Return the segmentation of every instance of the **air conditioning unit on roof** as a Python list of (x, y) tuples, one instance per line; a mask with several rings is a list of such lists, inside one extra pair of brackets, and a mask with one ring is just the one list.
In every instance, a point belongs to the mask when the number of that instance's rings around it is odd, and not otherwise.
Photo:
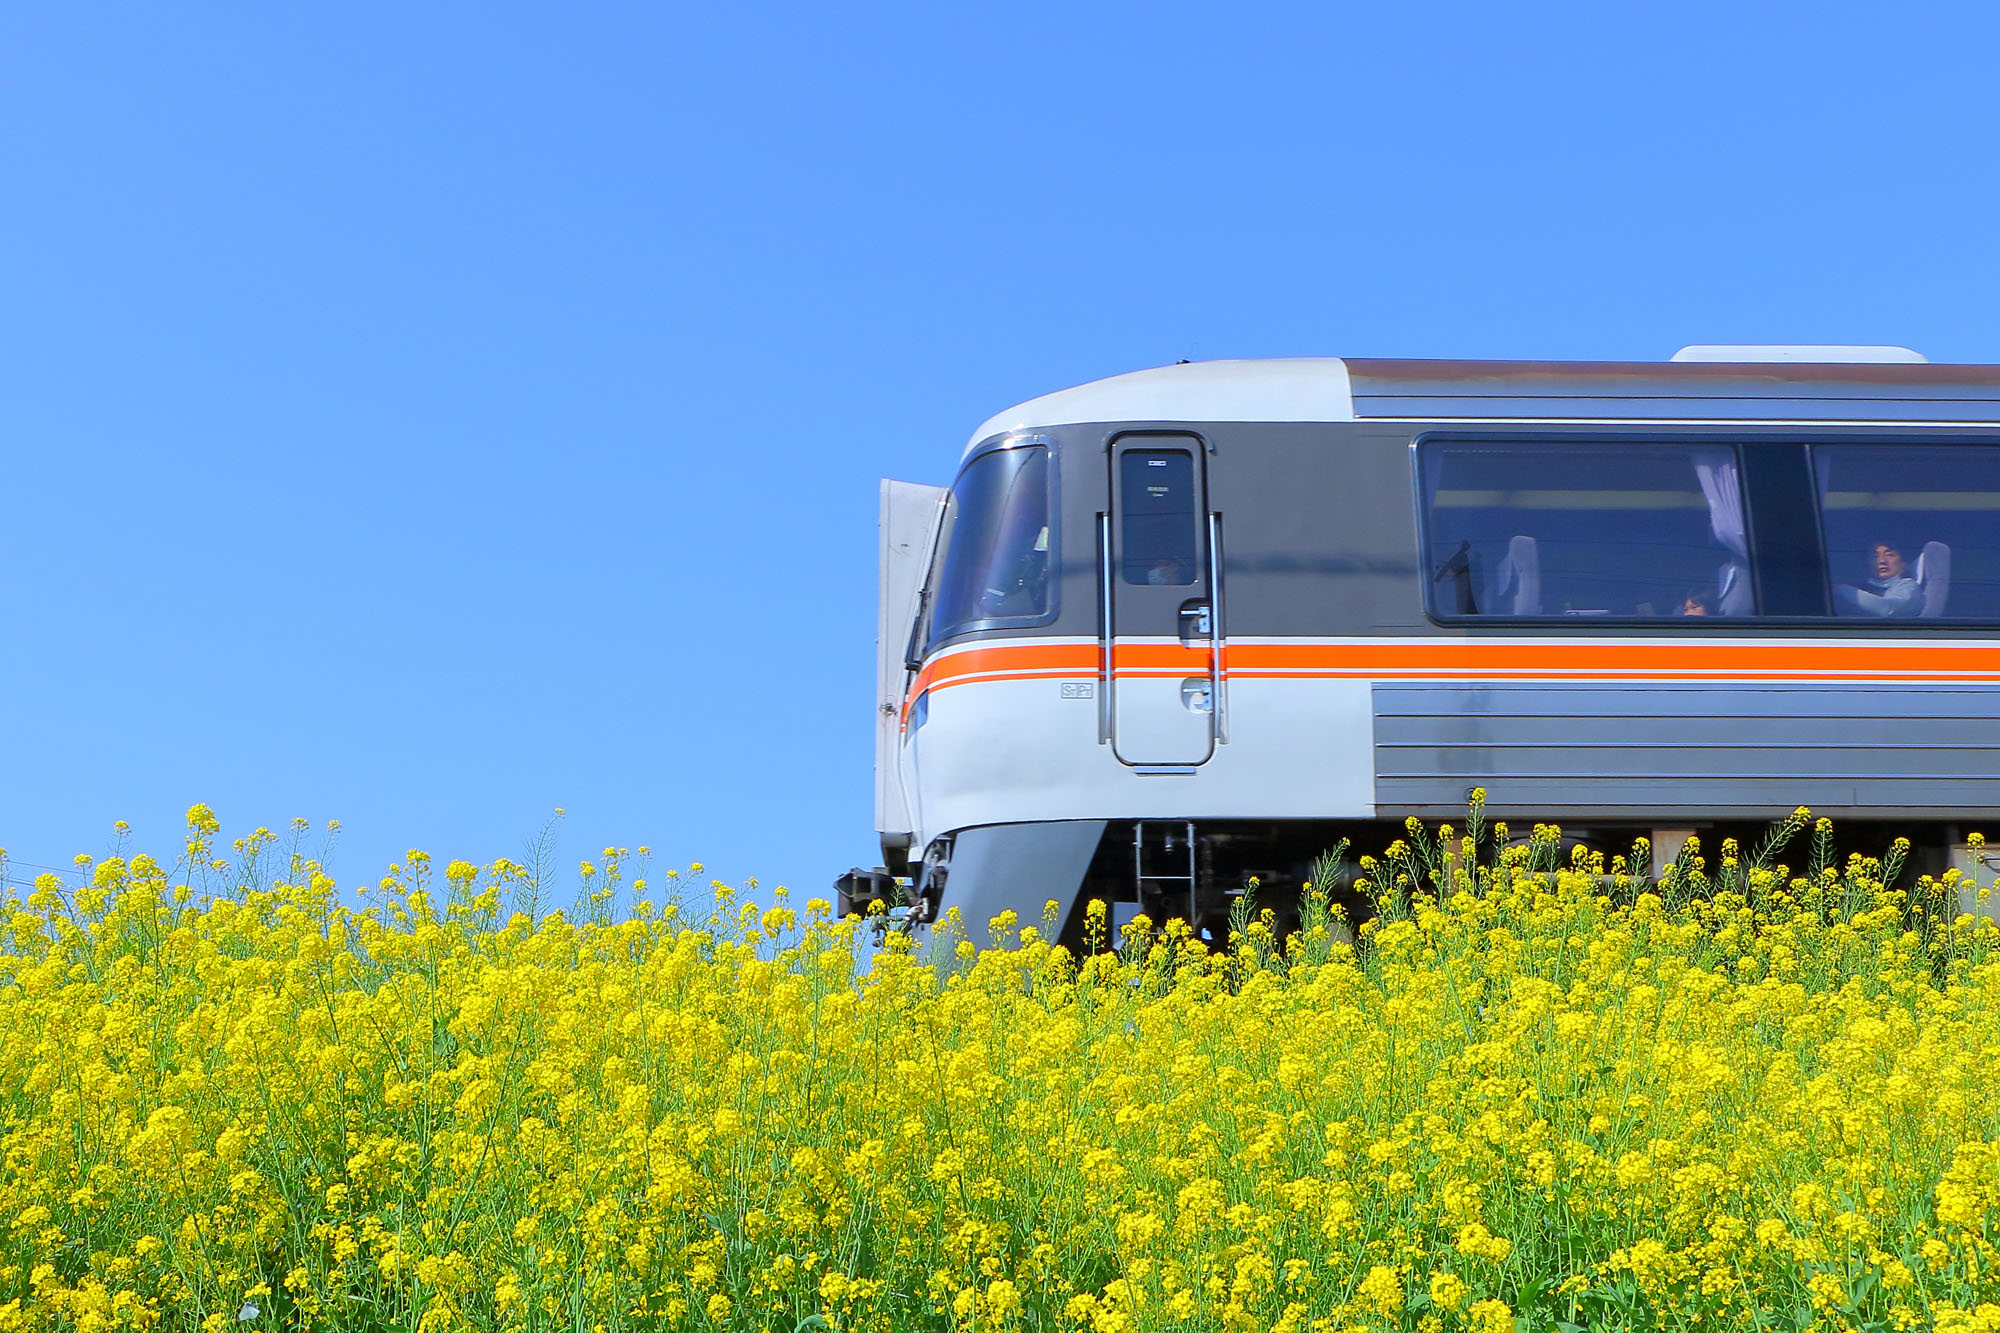
[(1929, 360), (1917, 351), (1897, 346), (1797, 345), (1694, 345), (1681, 348), (1670, 358), (1674, 362), (1740, 363), (1785, 363), (1789, 362), (1830, 363), (1926, 364)]

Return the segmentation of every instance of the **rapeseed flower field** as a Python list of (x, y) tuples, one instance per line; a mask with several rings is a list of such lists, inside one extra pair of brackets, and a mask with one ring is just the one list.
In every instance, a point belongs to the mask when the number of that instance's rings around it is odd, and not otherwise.
[[(522, 866), (408, 859), (358, 907), (343, 907), (318, 863), (262, 830), (218, 855), (216, 819), (199, 806), (172, 868), (139, 854), (83, 864), (87, 888), (47, 876), (6, 909), (0, 956), (0, 1329), (330, 1329), (1165, 1330), (2000, 1329), (2000, 939), (1986, 919), (1962, 915), (1956, 875), (1895, 890), (1896, 865), (1833, 857), (1830, 831), (1801, 812), (1760, 849), (1685, 850), (1664, 872), (1565, 845), (1556, 830), (1418, 829), (1358, 872), (1378, 911), (1353, 935), (1317, 889), (1296, 931), (1247, 909), (1227, 950), (1143, 920), (1098, 952), (1055, 948), (1048, 924), (1002, 920), (919, 946), (807, 903), (719, 886), (693, 911), (693, 873), (646, 885), (616, 849), (590, 867), (575, 910), (542, 913)], [(1799, 835), (1798, 868), (1775, 862), (1786, 835)]]

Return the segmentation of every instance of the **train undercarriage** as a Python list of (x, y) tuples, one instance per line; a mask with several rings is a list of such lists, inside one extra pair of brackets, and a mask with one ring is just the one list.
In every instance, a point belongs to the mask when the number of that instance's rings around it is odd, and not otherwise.
[[(986, 944), (989, 921), (1007, 911), (1078, 953), (1105, 943), (1092, 935), (1084, 905), (1094, 900), (1106, 903), (1108, 940), (1139, 913), (1158, 925), (1175, 918), (1187, 922), (1194, 936), (1214, 945), (1227, 942), (1232, 926), (1266, 913), (1280, 939), (1298, 927), (1303, 891), (1315, 872), (1334, 868), (1329, 853), (1344, 852), (1324, 889), (1342, 919), (1357, 926), (1375, 913), (1374, 905), (1357, 883), (1360, 855), (1378, 855), (1409, 832), (1394, 821), (1144, 819), (1059, 821), (980, 827), (935, 839), (917, 863), (853, 870), (837, 879), (838, 912), (877, 916), (900, 928), (930, 929), (955, 908), (965, 937)], [(1562, 825), (1560, 859), (1566, 863), (1574, 846), (1629, 858), (1636, 838), (1649, 840), (1651, 873), (1660, 874), (1693, 837), (1711, 867), (1726, 838), (1747, 850), (1758, 847), (1773, 825), (1759, 820), (1682, 821), (1673, 824), (1622, 820)], [(1912, 844), (1901, 862), (1900, 886), (1955, 866), (1990, 883), (1995, 869), (1966, 840), (1969, 824), (1928, 820), (1841, 820), (1836, 834), (1841, 852), (1884, 858), (1899, 837)], [(1805, 863), (1807, 831), (1770, 858), (1795, 869)], [(1532, 835), (1532, 820), (1507, 826), (1509, 843), (1525, 843)], [(1480, 849), (1482, 859), (1496, 853), (1490, 822)], [(1988, 911), (1968, 894), (1964, 910)]]

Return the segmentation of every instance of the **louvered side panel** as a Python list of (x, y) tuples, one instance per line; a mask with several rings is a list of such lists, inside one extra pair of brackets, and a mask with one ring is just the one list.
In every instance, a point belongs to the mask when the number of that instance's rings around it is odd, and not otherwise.
[(1981, 812), (2000, 804), (2000, 687), (1927, 684), (1761, 688), (1737, 684), (1653, 686), (1424, 683), (1377, 684), (1373, 689), (1376, 801), (1385, 814), (1441, 814), (1463, 809), (1470, 787), (1484, 786), (1494, 807), (1560, 816), (1637, 812), (1720, 816), (1777, 813), (1802, 803), (1826, 812)]

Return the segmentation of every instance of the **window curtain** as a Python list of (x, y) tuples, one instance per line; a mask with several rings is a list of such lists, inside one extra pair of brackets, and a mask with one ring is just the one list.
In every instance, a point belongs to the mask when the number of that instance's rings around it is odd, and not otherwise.
[(1723, 448), (1696, 450), (1694, 467), (1708, 507), (1711, 532), (1716, 541), (1741, 560), (1748, 560), (1747, 533), (1738, 467), (1733, 451)]

